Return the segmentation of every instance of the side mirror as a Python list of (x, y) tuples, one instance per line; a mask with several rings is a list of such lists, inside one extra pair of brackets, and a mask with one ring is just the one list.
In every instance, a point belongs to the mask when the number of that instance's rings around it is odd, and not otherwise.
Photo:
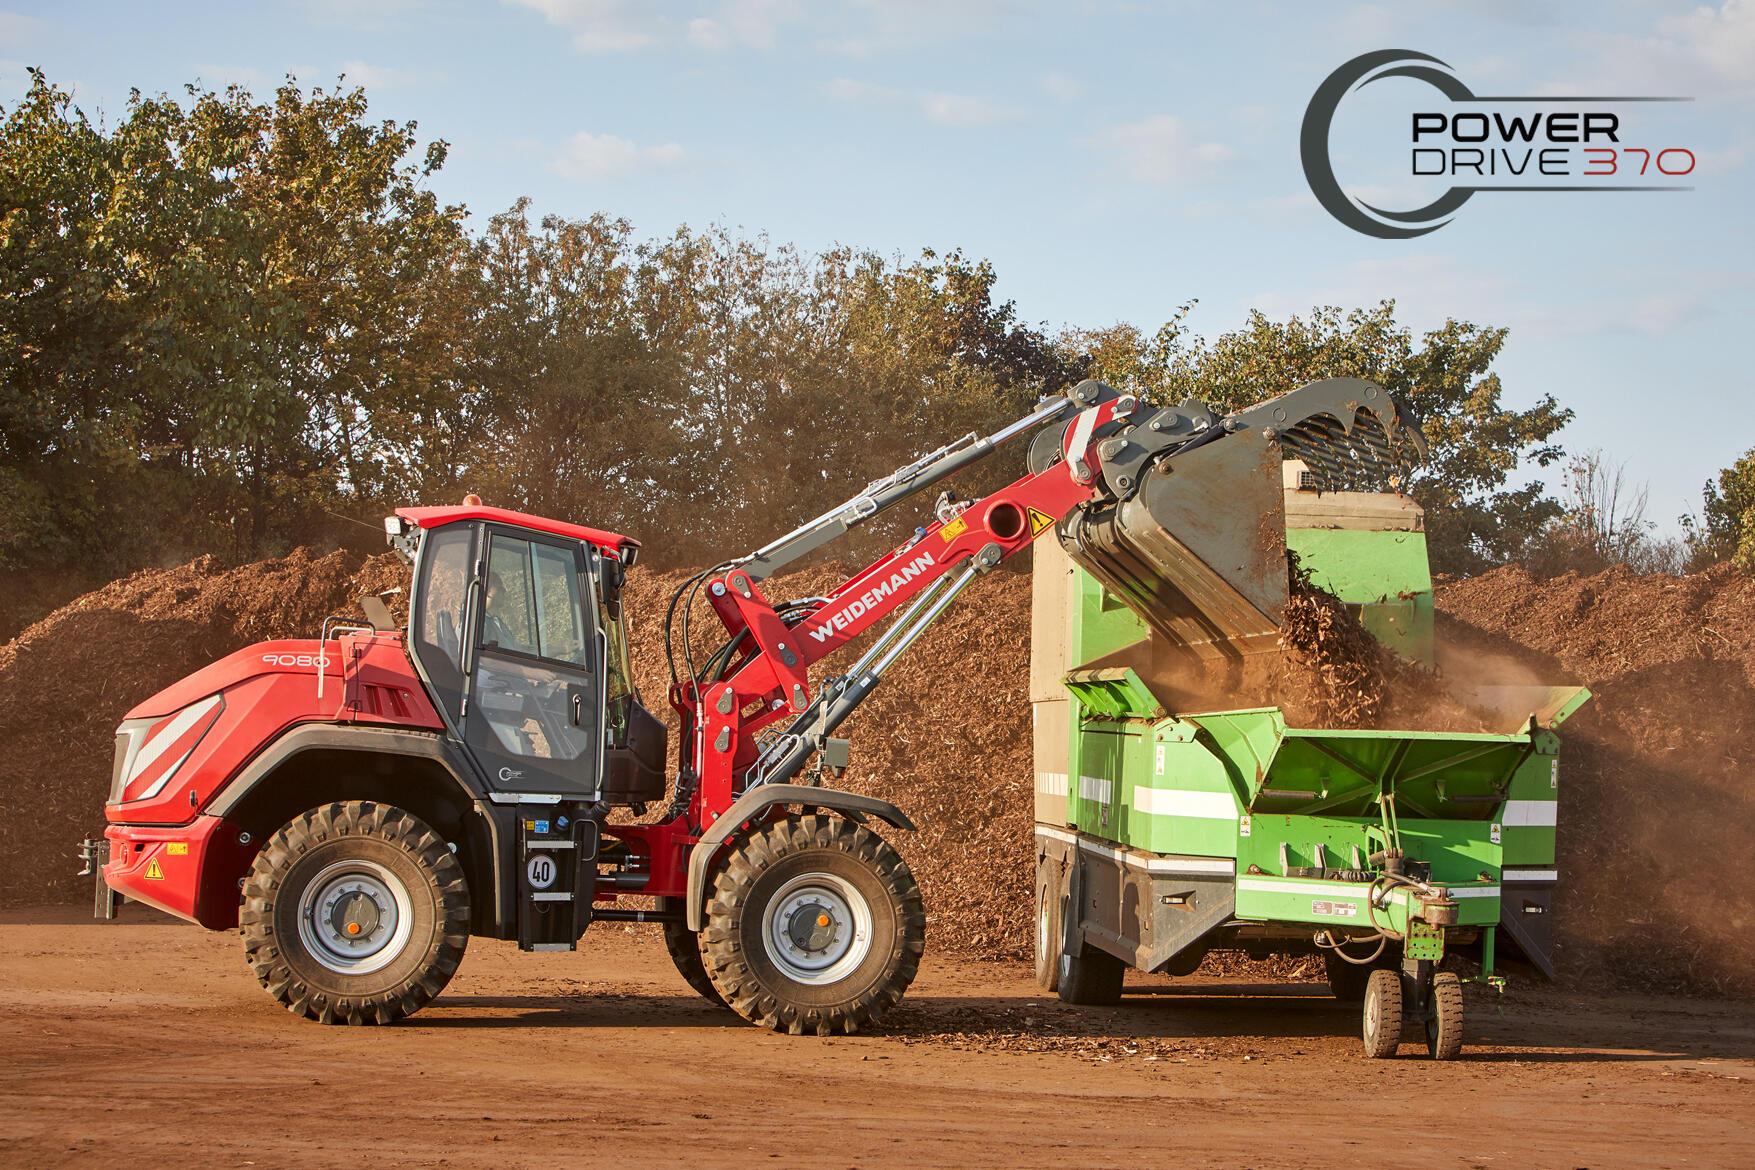
[(376, 595), (368, 595), (360, 599), (360, 606), (367, 620), (377, 632), (397, 629), (397, 623), (389, 607), (383, 599), (386, 596), (400, 593), (401, 589), (392, 589)]

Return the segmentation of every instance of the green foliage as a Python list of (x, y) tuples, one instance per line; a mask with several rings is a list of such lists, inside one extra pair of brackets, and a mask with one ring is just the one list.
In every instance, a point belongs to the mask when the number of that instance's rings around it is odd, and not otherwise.
[(1709, 481), (1703, 490), (1704, 507), (1700, 523), (1692, 527), (1689, 541), (1695, 564), (1703, 566), (1730, 560), (1741, 571), (1755, 572), (1755, 449), (1751, 449), (1717, 476), (1716, 482)]
[(1548, 466), (1563, 454), (1551, 439), (1573, 415), (1547, 394), (1523, 411), (1503, 406), (1501, 379), (1489, 368), (1505, 343), (1506, 330), (1450, 321), (1416, 341), (1410, 331), (1395, 322), (1393, 301), (1346, 313), (1335, 307), (1319, 308), (1308, 317), (1274, 321), (1254, 312), (1245, 327), (1210, 341), (1189, 337), (1184, 326), (1187, 305), (1149, 340), (1127, 324), (1103, 331), (1069, 333), (1063, 345), (1091, 357), (1093, 374), (1165, 402), (1193, 398), (1232, 410), (1320, 378), (1350, 376), (1376, 381), (1414, 407), (1431, 448), (1431, 458), (1414, 472), (1406, 488), (1426, 510), (1433, 567), (1440, 572), (1467, 573), (1517, 558), (1560, 511), (1539, 484), (1510, 485), (1512, 474), (1529, 465)]
[[(0, 125), (0, 567), (80, 567), (107, 574), (206, 549), (244, 557), (335, 534), (334, 513), (363, 519), (402, 501), (447, 499), (473, 489), (500, 503), (664, 538), (653, 551), (689, 563), (743, 551), (835, 503), (920, 451), (1007, 422), (1087, 372), (1158, 397), (1236, 406), (1329, 374), (1369, 376), (1405, 396), (1425, 418), (1435, 457), (1409, 485), (1428, 508), (1437, 565), (1464, 572), (1514, 555), (1557, 507), (1536, 488), (1509, 484), (1519, 466), (1557, 458), (1551, 437), (1570, 415), (1549, 397), (1522, 412), (1503, 407), (1493, 363), (1505, 332), (1453, 322), (1417, 341), (1394, 321), (1392, 306), (1272, 322), (1261, 316), (1210, 343), (1187, 335), (1182, 311), (1149, 338), (1129, 325), (1050, 337), (994, 296), (994, 268), (956, 251), (899, 259), (841, 247), (816, 256), (717, 228), (640, 241), (624, 219), (533, 219), (524, 201), (467, 233), (462, 208), (440, 205), (425, 183), (445, 162), (444, 142), (418, 149), (414, 123), (372, 122), (363, 92), (284, 85), (261, 103), (239, 88), (133, 99), (114, 128), (97, 127), (42, 75)], [(969, 476), (965, 493), (1016, 474), (1018, 461), (1001, 459)], [(867, 542), (893, 540), (896, 529), (876, 524)]]
[(84, 561), (122, 570), (161, 554), (215, 547), (241, 553), (261, 551), (307, 527), (326, 509), (401, 486), (408, 466), (381, 424), (449, 396), (447, 350), (457, 338), (431, 302), (444, 296), (464, 245), (460, 209), (440, 207), (421, 182), (444, 162), (442, 142), (413, 164), (414, 124), (367, 123), (364, 92), (303, 91), (289, 81), (265, 104), (235, 87), (222, 94), (189, 87), (186, 103), (134, 94), (120, 123), (106, 134), (36, 72), (30, 90), (0, 130), (0, 498), (12, 503), (0, 532), (0, 562), (11, 567)]

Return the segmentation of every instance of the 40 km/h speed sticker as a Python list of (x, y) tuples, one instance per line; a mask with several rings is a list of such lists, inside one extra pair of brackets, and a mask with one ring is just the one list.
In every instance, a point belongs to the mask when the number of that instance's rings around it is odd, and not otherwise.
[(527, 864), (527, 877), (529, 885), (536, 890), (546, 890), (555, 883), (558, 872), (553, 858), (545, 853), (531, 856)]

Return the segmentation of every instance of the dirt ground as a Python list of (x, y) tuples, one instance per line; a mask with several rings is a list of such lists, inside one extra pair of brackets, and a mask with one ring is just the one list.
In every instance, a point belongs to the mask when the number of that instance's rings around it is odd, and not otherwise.
[(909, 998), (880, 1033), (844, 1038), (788, 1038), (755, 1030), (686, 991), (648, 927), (595, 927), (579, 955), (520, 955), (511, 944), (474, 940), (459, 976), (433, 1008), (392, 1029), (328, 1028), (296, 1020), (272, 1005), (245, 970), (237, 941), (128, 907), (120, 923), (96, 925), (69, 908), (5, 911), (0, 924), (0, 1163), (15, 1166), (495, 1166), (1125, 1166), (1726, 1167), (1755, 1163), (1755, 1021), (1743, 1005), (1654, 997), (1597, 998), (1523, 983), (1504, 995), (1470, 989), (1471, 1044), (1461, 1062), (1434, 1065), (1413, 1042), (1395, 1062), (1367, 1062), (1357, 1054), (1356, 1015), (1311, 985), (1237, 985), (1205, 979), (1153, 983), (1115, 1009), (1073, 1009), (1038, 995), (1023, 965), (929, 957)]

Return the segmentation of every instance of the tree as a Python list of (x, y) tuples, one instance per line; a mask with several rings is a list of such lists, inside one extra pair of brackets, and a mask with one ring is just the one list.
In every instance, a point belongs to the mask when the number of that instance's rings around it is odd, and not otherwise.
[(442, 207), (422, 183), (445, 161), (442, 141), (413, 163), (414, 124), (370, 123), (363, 90), (305, 91), (290, 80), (265, 104), (235, 86), (221, 94), (188, 86), (186, 103), (134, 94), (113, 132), (99, 129), (39, 72), (0, 132), (0, 491), (16, 504), (0, 534), (0, 560), (13, 568), (82, 562), (119, 571), (168, 552), (218, 548), (241, 556), (261, 552), (322, 527), (325, 509), (377, 496), (408, 477), (402, 428), (454, 392), (443, 356), (458, 338), (442, 305), (463, 239), (460, 208)]
[(1693, 563), (1697, 568), (1729, 560), (1744, 572), (1755, 572), (1755, 449), (1751, 449), (1703, 488), (1704, 509), (1700, 522), (1690, 524), (1689, 543)]
[(1257, 311), (1244, 327), (1210, 341), (1187, 336), (1185, 306), (1149, 340), (1131, 326), (1067, 334), (1062, 344), (1090, 357), (1092, 373), (1162, 401), (1198, 400), (1232, 410), (1321, 378), (1350, 375), (1375, 381), (1413, 407), (1431, 449), (1430, 458), (1412, 473), (1406, 489), (1425, 507), (1433, 568), (1442, 572), (1469, 573), (1518, 558), (1561, 510), (1538, 483), (1511, 485), (1512, 474), (1531, 466), (1547, 467), (1563, 455), (1551, 439), (1573, 415), (1547, 394), (1522, 411), (1502, 405), (1503, 386), (1490, 366), (1504, 345), (1507, 330), (1451, 320), (1416, 341), (1409, 330), (1395, 323), (1392, 300), (1371, 309), (1318, 308), (1308, 317), (1274, 321)]

